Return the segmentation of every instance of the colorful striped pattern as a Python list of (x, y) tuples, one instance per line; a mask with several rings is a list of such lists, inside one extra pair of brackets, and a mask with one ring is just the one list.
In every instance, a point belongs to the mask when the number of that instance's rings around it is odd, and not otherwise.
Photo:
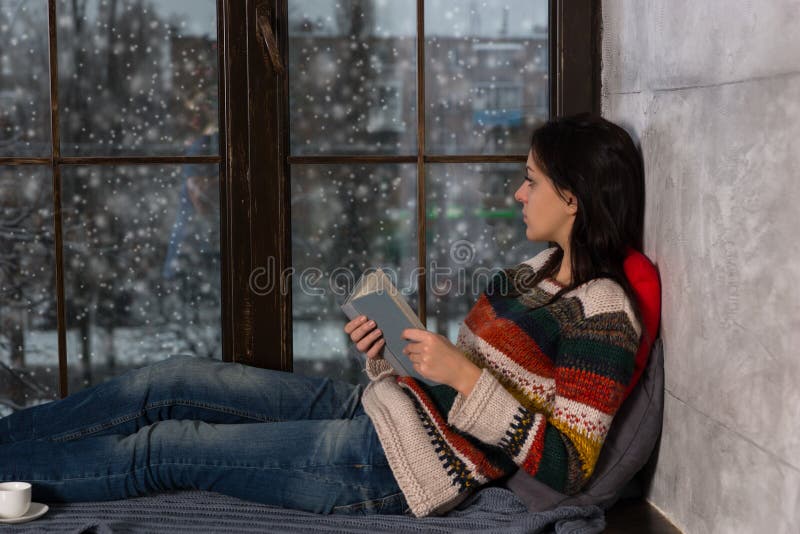
[(479, 486), (521, 468), (558, 491), (568, 494), (577, 493), (591, 476), (607, 432), (632, 377), (641, 328), (621, 287), (613, 281), (598, 278), (570, 291), (551, 304), (545, 302), (563, 286), (549, 277), (532, 286), (531, 277), (558, 248), (551, 247), (525, 262), (497, 273), (463, 321), (456, 345), (483, 371), (468, 398), (443, 385), (432, 388), (409, 377), (396, 377), (386, 361), (368, 361), (366, 371), (372, 380), (363, 393), (362, 402), (374, 424), (390, 465), (413, 513), (419, 517), (449, 511)]

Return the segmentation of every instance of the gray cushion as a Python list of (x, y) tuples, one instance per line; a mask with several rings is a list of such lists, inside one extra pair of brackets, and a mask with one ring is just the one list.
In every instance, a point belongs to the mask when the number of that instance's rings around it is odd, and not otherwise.
[(505, 481), (504, 485), (518, 496), (532, 513), (567, 505), (584, 505), (595, 504), (606, 510), (617, 501), (626, 486), (645, 465), (653, 452), (661, 432), (663, 414), (664, 392), (663, 341), (659, 337), (654, 341), (646, 367), (638, 382), (615, 416), (604, 443), (594, 472), (580, 493), (570, 496), (559, 492), (539, 481), (522, 469), (518, 470)]

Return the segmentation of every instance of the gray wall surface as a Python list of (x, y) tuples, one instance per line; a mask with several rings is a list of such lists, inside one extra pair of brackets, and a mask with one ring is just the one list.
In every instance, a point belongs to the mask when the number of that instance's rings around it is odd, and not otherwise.
[(662, 337), (664, 342), (666, 383), (664, 427), (653, 483), (647, 498), (686, 533), (800, 532), (800, 1), (792, 0), (613, 0), (603, 5), (603, 116), (625, 127), (641, 144), (645, 160), (646, 190), (645, 252), (658, 266), (662, 280)]

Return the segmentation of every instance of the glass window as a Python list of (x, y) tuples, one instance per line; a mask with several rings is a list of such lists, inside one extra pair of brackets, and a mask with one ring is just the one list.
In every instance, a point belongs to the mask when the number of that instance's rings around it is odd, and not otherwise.
[(416, 30), (415, 1), (409, 0), (289, 0), (289, 103), (291, 126), (291, 151), (292, 155), (309, 154), (408, 154), (416, 151)]
[(59, 103), (62, 151), (64, 156), (155, 155), (218, 155), (218, 144), (196, 142), (205, 134), (216, 130), (218, 113), (218, 81), (216, 0), (142, 2), (138, 0), (91, 0), (79, 2), (58, 0), (58, 19)]
[[(56, 397), (64, 378), (71, 392), (177, 351), (221, 359), (220, 212), (217, 21), (215, 0), (145, 2), (138, 0), (54, 0), (55, 17), (50, 19), (48, 0), (0, 0), (0, 155), (9, 166), (0, 166), (0, 411)], [(58, 59), (57, 101), (50, 102), (51, 59)], [(147, 156), (180, 156), (181, 164), (149, 164)], [(54, 113), (60, 128), (60, 154), (50, 133)], [(86, 165), (69, 157), (105, 158)], [(68, 368), (59, 368), (59, 355), (66, 353)], [(56, 302), (64, 302), (65, 317), (60, 317)], [(129, 156), (137, 156), (136, 165), (125, 164)], [(44, 167), (37, 163), (52, 158), (52, 166)], [(62, 263), (56, 262), (58, 249), (63, 251)], [(49, 42), (54, 28), (58, 40)], [(49, 57), (54, 47), (58, 58)]]
[(49, 99), (49, 65), (47, 0), (0, 0), (0, 156), (26, 156), (49, 157), (51, 153)]
[(62, 181), (65, 284), (67, 312), (67, 349), (71, 392), (104, 380), (131, 367), (138, 367), (178, 352), (189, 352), (198, 356), (221, 359), (221, 312), (218, 165), (138, 165), (134, 166), (70, 166), (64, 168)]
[(18, 166), (0, 166), (0, 415), (7, 415), (14, 408), (29, 406), (57, 398), (59, 380), (54, 247), (52, 182), (50, 168), (31, 165)]
[(426, 152), (437, 154), (496, 154), (527, 153), (528, 137), (536, 123), (548, 118), (548, 0), (488, 0), (457, 2), (446, 0), (427, 0), (425, 6)]
[(418, 309), (415, 270), (418, 264), (416, 215), (417, 203), (416, 165), (386, 165), (297, 165), (292, 167), (292, 253), (293, 363), (295, 372), (337, 377), (352, 382), (364, 381), (363, 363), (343, 327), (347, 319), (339, 307), (365, 270), (380, 267), (387, 273), (414, 309)]

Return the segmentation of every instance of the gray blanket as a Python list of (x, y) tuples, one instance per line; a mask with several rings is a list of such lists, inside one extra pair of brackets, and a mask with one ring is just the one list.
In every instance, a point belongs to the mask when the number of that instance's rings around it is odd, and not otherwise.
[(353, 516), (349, 515), (320, 515), (250, 502), (213, 492), (194, 490), (169, 491), (148, 496), (116, 501), (49, 504), (50, 508), (42, 517), (26, 523), (14, 524), (0, 524), (0, 534), (22, 532), (98, 533), (125, 532), (215, 533), (262, 532), (358, 532), (380, 533), (459, 532), (590, 534), (601, 533), (605, 527), (604, 511), (596, 506), (565, 506), (546, 512), (530, 513), (512, 491), (498, 487), (487, 487), (477, 492), (445, 516), (420, 518), (398, 515)]

